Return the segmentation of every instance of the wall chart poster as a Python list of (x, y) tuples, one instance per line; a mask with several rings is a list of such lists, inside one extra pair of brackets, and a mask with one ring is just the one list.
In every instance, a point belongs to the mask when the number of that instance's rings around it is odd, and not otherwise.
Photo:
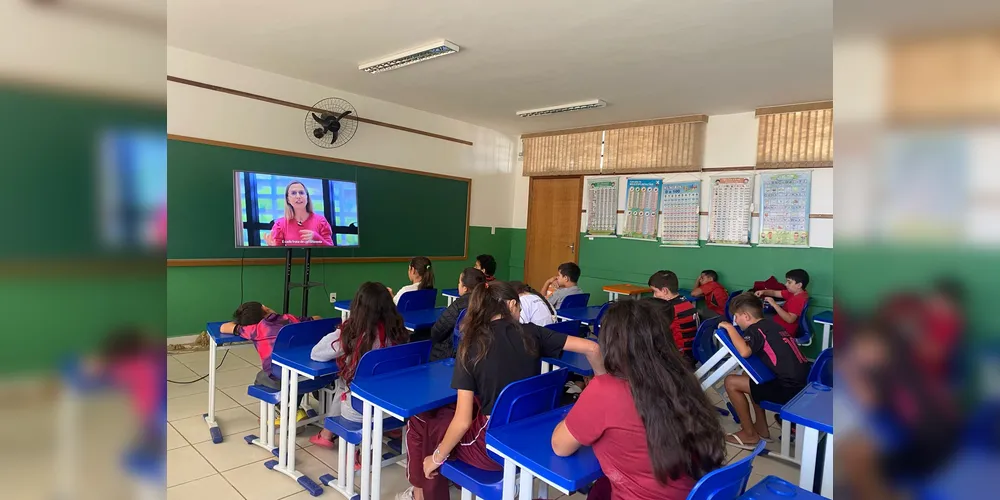
[(753, 177), (744, 175), (738, 176), (714, 176), (710, 178), (711, 188), (711, 201), (709, 219), (709, 244), (726, 245), (749, 245), (751, 222), (751, 213), (753, 197)]
[(660, 237), (662, 246), (698, 246), (700, 214), (700, 193), (701, 181), (691, 181), (666, 183), (662, 185), (661, 226)]
[(658, 228), (658, 220), (662, 179), (627, 179), (627, 202), (625, 214), (626, 218), (625, 230), (622, 237), (655, 241)]
[(589, 180), (588, 187), (589, 201), (586, 236), (614, 236), (616, 232), (618, 219), (617, 215), (618, 205), (618, 178), (609, 179)]
[(761, 174), (761, 197), (759, 245), (808, 247), (811, 172), (786, 172), (782, 173)]

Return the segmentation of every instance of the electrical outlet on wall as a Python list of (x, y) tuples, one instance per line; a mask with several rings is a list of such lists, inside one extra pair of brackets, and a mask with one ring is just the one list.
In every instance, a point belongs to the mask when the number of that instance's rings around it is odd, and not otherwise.
[(336, 302), (337, 300), (337, 294), (335, 293), (330, 293), (330, 302), (331, 304)]

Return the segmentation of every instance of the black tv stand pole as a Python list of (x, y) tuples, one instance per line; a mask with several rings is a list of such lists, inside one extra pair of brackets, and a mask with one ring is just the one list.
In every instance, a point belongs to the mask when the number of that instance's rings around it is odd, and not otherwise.
[(304, 248), (304, 258), (303, 283), (291, 283), (291, 276), (293, 257), (293, 248), (286, 248), (285, 275), (285, 282), (282, 313), (287, 315), (289, 311), (289, 304), (290, 292), (292, 288), (302, 287), (302, 317), (308, 317), (308, 302), (309, 288), (324, 285), (320, 282), (309, 282), (311, 267), (311, 248)]

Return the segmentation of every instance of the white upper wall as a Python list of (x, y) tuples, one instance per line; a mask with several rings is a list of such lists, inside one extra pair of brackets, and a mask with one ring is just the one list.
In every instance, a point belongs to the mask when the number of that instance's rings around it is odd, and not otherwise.
[(521, 172), (515, 172), (517, 139), (492, 130), (441, 116), (271, 73), (169, 46), (167, 52), (167, 75), (239, 90), (305, 105), (311, 105), (326, 97), (339, 97), (349, 101), (362, 117), (470, 141), (473, 146), (362, 123), (351, 141), (342, 147), (327, 150), (314, 146), (304, 134), (305, 111), (173, 82), (167, 84), (168, 133), (173, 134), (377, 164), (419, 171), (472, 178), (471, 225), (512, 227), (514, 181)]

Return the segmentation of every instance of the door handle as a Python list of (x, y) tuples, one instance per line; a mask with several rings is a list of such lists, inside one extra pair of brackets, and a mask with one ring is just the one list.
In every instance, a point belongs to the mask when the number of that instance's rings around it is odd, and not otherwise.
[(571, 251), (572, 254), (575, 254), (575, 244), (571, 244), (567, 246)]

